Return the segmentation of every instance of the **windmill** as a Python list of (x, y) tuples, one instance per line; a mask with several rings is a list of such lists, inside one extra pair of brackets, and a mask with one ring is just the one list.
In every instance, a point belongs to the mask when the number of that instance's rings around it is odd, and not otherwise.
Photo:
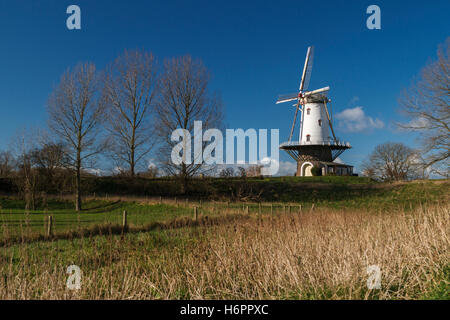
[[(346, 150), (351, 148), (350, 144), (340, 141), (336, 137), (332, 123), (332, 115), (328, 108), (328, 104), (332, 102), (327, 96), (328, 91), (331, 90), (329, 86), (307, 92), (308, 88), (313, 64), (314, 49), (311, 45), (307, 51), (305, 62), (300, 82), (299, 91), (296, 93), (285, 95), (280, 95), (275, 103), (277, 104), (294, 101), (295, 112), (288, 141), (280, 145), (280, 149), (285, 150), (297, 163), (297, 176), (312, 175), (312, 168), (318, 167), (323, 175), (330, 174), (352, 174), (352, 166), (333, 162), (336, 158)], [(301, 114), (300, 128), (298, 140), (292, 140), (299, 110)]]

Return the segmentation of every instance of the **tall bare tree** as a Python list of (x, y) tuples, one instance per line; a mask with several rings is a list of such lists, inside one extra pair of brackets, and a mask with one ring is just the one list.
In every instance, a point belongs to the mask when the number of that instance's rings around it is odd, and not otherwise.
[(385, 181), (399, 181), (417, 178), (420, 174), (419, 166), (420, 162), (416, 151), (401, 143), (396, 143), (388, 142), (383, 144), (376, 146), (374, 151), (369, 156), (367, 160), (363, 164), (363, 171), (365, 175)]
[(104, 146), (100, 143), (98, 137), (100, 126), (103, 120), (105, 104), (100, 95), (100, 81), (98, 73), (94, 65), (89, 63), (84, 63), (66, 71), (61, 78), (60, 82), (56, 87), (50, 96), (48, 104), (49, 126), (52, 132), (56, 134), (59, 139), (65, 143), (68, 149), (68, 156), (71, 168), (75, 170), (75, 206), (77, 211), (82, 210), (81, 189), (81, 172), (87, 161), (102, 151)]
[(438, 59), (425, 67), (421, 73), (420, 79), (404, 92), (400, 99), (400, 103), (402, 110), (411, 120), (405, 124), (399, 124), (400, 127), (420, 132), (422, 142), (424, 157), (424, 166), (437, 173), (448, 177), (450, 174), (450, 59), (450, 38), (448, 38), (444, 47), (441, 46), (438, 50)]
[(172, 163), (170, 155), (173, 147), (178, 143), (171, 141), (171, 135), (174, 130), (179, 129), (185, 129), (193, 134), (194, 121), (202, 121), (202, 126), (203, 130), (222, 127), (223, 113), (221, 100), (215, 95), (211, 93), (208, 87), (210, 76), (204, 64), (199, 60), (193, 60), (189, 55), (171, 59), (165, 61), (163, 73), (160, 82), (160, 95), (156, 108), (156, 118), (155, 125), (157, 134), (162, 143), (159, 154), (162, 168), (168, 173), (180, 177), (182, 181), (182, 192), (186, 192), (189, 178), (203, 171), (207, 168), (204, 163), (196, 164), (194, 160), (190, 163), (184, 161), (179, 165)]
[(152, 54), (138, 51), (126, 51), (118, 57), (108, 69), (105, 79), (104, 93), (108, 106), (108, 123), (107, 127), (110, 134), (111, 153), (118, 166), (126, 165), (129, 174), (134, 178), (137, 168), (144, 163), (145, 157), (150, 151), (155, 142), (152, 136), (152, 128), (151, 117), (156, 89), (157, 77), (155, 60)]

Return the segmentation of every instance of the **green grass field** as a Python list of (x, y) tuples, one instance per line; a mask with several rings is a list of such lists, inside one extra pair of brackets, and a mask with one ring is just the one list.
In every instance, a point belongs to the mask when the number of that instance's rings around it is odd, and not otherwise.
[(192, 215), (192, 209), (181, 206), (177, 206), (165, 204), (154, 204), (148, 205), (139, 203), (132, 201), (116, 201), (94, 200), (85, 201), (83, 211), (78, 213), (74, 210), (72, 202), (54, 200), (48, 203), (48, 208), (39, 208), (38, 210), (26, 212), (21, 206), (23, 206), (23, 201), (9, 198), (4, 198), (0, 201), (2, 209), (0, 211), (0, 222), (3, 228), (8, 228), (16, 232), (45, 232), (46, 219), (50, 214), (53, 218), (55, 232), (71, 230), (99, 224), (121, 224), (123, 211), (127, 211), (127, 216), (129, 224), (139, 225), (170, 220), (179, 217)]

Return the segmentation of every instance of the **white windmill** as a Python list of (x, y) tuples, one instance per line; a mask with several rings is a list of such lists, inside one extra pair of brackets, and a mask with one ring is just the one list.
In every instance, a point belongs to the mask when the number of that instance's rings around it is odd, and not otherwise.
[[(352, 166), (332, 162), (346, 150), (351, 148), (350, 144), (339, 141), (336, 137), (333, 128), (331, 114), (328, 109), (327, 103), (332, 102), (326, 95), (330, 88), (329, 86), (323, 88), (311, 91), (307, 91), (311, 75), (313, 60), (313, 47), (308, 47), (307, 53), (298, 93), (278, 96), (277, 104), (294, 101), (295, 112), (288, 142), (281, 144), (280, 148), (288, 152), (297, 162), (297, 176), (312, 175), (312, 168), (316, 167), (321, 168), (320, 174), (325, 175), (330, 173), (343, 175), (346, 174), (352, 174)], [(292, 140), (299, 110), (301, 113), (299, 136), (298, 140)], [(331, 130), (332, 136), (329, 135)]]

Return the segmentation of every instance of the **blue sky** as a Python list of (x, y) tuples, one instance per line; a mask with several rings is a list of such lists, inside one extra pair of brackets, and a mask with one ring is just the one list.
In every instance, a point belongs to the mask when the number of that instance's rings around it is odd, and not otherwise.
[[(293, 92), (297, 89), (307, 47), (315, 45), (315, 56), (310, 85), (310, 90), (329, 85), (334, 114), (353, 108), (354, 114), (347, 110), (335, 124), (338, 136), (352, 143), (354, 148), (340, 156), (347, 163), (358, 165), (377, 144), (389, 141), (402, 141), (412, 146), (416, 144), (414, 135), (398, 132), (391, 124), (399, 119), (397, 100), (402, 90), (407, 87), (425, 64), (435, 57), (437, 48), (450, 34), (449, 1), (319, 1), (172, 1), (135, 1), (59, 0), (49, 1), (0, 0), (0, 149), (6, 148), (17, 129), (46, 125), (46, 101), (52, 89), (66, 68), (82, 61), (92, 61), (101, 69), (125, 49), (144, 49), (152, 52), (160, 59), (187, 54), (202, 59), (212, 74), (211, 89), (219, 91), (225, 104), (227, 128), (280, 128), (280, 140), (287, 140), (294, 110), (289, 104), (274, 105), (277, 94)], [(66, 7), (72, 4), (80, 5), (82, 18), (82, 30), (71, 31), (66, 28)], [(367, 30), (366, 25), (366, 7), (376, 3), (381, 9), (381, 30)], [(283, 162), (290, 159), (285, 153), (279, 153)], [(348, 123), (349, 115), (356, 120)]]

